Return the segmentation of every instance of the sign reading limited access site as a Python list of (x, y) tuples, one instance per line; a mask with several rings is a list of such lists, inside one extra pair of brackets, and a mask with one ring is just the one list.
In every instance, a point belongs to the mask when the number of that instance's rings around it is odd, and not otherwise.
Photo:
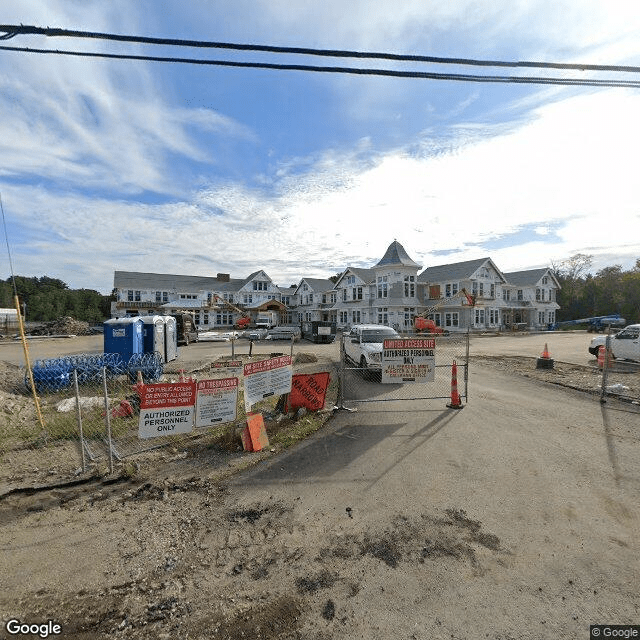
[(292, 356), (281, 356), (261, 361), (248, 363), (244, 367), (244, 386), (245, 408), (248, 413), (254, 404), (270, 396), (285, 394), (291, 392), (292, 376)]
[(197, 400), (196, 427), (209, 427), (236, 420), (237, 414), (238, 377), (231, 378), (202, 380), (197, 382)]
[(178, 383), (164, 383), (143, 385), (140, 392), (141, 400), (140, 405), (139, 438), (148, 438), (185, 433), (192, 431), (194, 420), (196, 396), (196, 382), (180, 382)]
[(382, 356), (382, 383), (421, 382), (429, 382), (435, 380), (435, 338), (417, 338), (415, 339), (394, 339), (384, 340)]

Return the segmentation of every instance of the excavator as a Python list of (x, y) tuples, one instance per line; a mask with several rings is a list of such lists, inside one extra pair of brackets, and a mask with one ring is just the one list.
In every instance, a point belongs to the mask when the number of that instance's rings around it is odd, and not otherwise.
[(468, 293), (465, 288), (461, 288), (458, 293), (450, 297), (439, 298), (437, 303), (429, 307), (421, 313), (414, 316), (414, 328), (416, 333), (445, 334), (449, 332), (440, 327), (432, 320), (427, 318), (427, 316), (436, 312), (447, 302), (451, 301), (459, 297), (465, 297), (468, 305), (474, 308), (475, 304), (475, 296)]
[(247, 329), (251, 322), (251, 319), (247, 312), (242, 310), (231, 303), (225, 300), (214, 293), (213, 297), (215, 301), (224, 305), (230, 308), (234, 311), (238, 313), (241, 317), (236, 321), (235, 326), (238, 329)]

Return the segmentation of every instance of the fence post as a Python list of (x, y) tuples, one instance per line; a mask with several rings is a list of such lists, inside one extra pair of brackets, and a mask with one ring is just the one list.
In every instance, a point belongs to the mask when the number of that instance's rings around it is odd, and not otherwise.
[(231, 359), (234, 360), (235, 358), (235, 336), (232, 335), (231, 338)]
[(111, 426), (108, 394), (107, 385), (107, 380), (106, 367), (102, 367), (103, 379), (104, 402), (105, 408), (105, 421), (107, 429), (107, 434), (109, 454), (109, 473), (113, 474), (113, 454), (111, 432)]
[(293, 333), (291, 336), (290, 354), (291, 358), (293, 358), (293, 354), (294, 346), (295, 335)]
[(464, 385), (464, 392), (465, 402), (468, 403), (468, 391), (469, 369), (470, 343), (470, 325), (467, 329), (466, 344), (465, 362)]
[(82, 419), (77, 374), (77, 369), (74, 368), (73, 373), (74, 385), (76, 400), (76, 409), (80, 440), (81, 459), (82, 465), (82, 472), (86, 473), (86, 463)]
[(605, 344), (605, 350), (603, 367), (602, 374), (602, 380), (600, 400), (601, 403), (606, 403), (606, 389), (608, 368), (610, 343), (611, 336), (609, 327), (609, 331), (606, 337)]

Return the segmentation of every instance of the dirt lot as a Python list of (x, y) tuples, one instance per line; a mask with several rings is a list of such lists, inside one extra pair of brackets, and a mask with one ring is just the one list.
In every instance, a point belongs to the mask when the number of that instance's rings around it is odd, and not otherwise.
[[(29, 623), (57, 620), (65, 638), (296, 638), (533, 639), (589, 637), (589, 623), (639, 623), (638, 576), (640, 475), (638, 469), (640, 415), (633, 403), (599, 403), (598, 397), (571, 388), (594, 390), (600, 375), (586, 350), (585, 336), (576, 336), (574, 349), (568, 342), (548, 346), (557, 361), (553, 371), (536, 370), (537, 341), (478, 337), (472, 348), (471, 402), (459, 412), (432, 403), (394, 408), (373, 406), (356, 414), (340, 413), (311, 439), (285, 452), (268, 452), (239, 475), (235, 471), (256, 461), (249, 455), (206, 450), (186, 457), (170, 452), (142, 472), (43, 491), (6, 493), (0, 502), (2, 528), (0, 613), (4, 622), (14, 617)], [(14, 402), (9, 419), (30, 420), (28, 400), (16, 386), (17, 370), (6, 363), (0, 376), (4, 406)], [(180, 365), (192, 371), (230, 347), (200, 343), (183, 350)], [(303, 345), (327, 360), (335, 347)], [(630, 385), (637, 384), (637, 374), (624, 374)], [(558, 354), (565, 350), (576, 352), (562, 361)]]

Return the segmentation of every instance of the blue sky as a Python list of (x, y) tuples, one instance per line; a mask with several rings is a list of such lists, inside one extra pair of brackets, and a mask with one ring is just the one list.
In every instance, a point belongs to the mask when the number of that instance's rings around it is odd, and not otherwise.
[[(347, 267), (373, 265), (396, 238), (416, 261), (426, 267), (490, 255), (503, 272), (547, 266), (577, 253), (593, 254), (594, 270), (615, 263), (629, 269), (640, 256), (640, 201), (638, 197), (637, 157), (640, 146), (640, 90), (484, 84), (73, 58), (0, 51), (0, 188), (16, 274), (59, 277), (71, 286), (111, 291), (114, 269), (205, 275), (227, 272), (238, 278), (262, 268), (282, 287), (305, 277), (327, 277)], [(142, 3), (122, 0), (3, 0), (0, 23), (203, 40), (475, 58), (640, 65), (640, 4), (632, 0), (478, 1), (402, 0), (245, 1), (234, 0)], [(445, 72), (543, 75), (548, 72), (479, 69), (231, 52), (133, 46), (97, 41), (22, 36), (0, 43), (5, 45), (188, 57), (380, 67)], [(7, 252), (0, 259), (0, 278), (9, 276)], [(573, 71), (568, 76), (604, 77)]]

